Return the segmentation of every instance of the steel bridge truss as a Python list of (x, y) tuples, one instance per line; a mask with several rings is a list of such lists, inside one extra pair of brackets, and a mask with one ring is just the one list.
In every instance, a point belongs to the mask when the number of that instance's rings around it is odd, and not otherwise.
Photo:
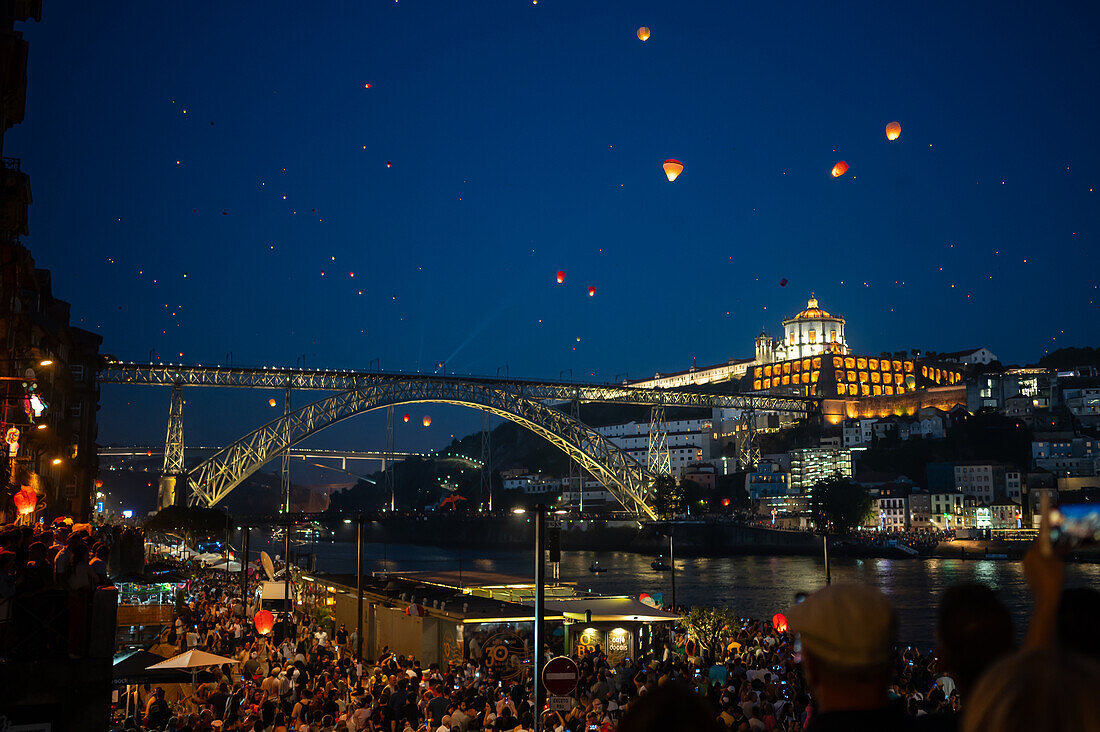
[(473, 383), (449, 379), (405, 377), (401, 379), (377, 379), (363, 387), (338, 393), (289, 412), (252, 432), (219, 451), (192, 470), (187, 477), (192, 502), (214, 506), (251, 474), (307, 437), (333, 424), (362, 413), (392, 405), (420, 402), (446, 403), (477, 408), (517, 423), (538, 434), (562, 450), (605, 486), (627, 510), (642, 518), (655, 519), (655, 514), (647, 503), (654, 478), (636, 459), (584, 424), (530, 396), (525, 390), (503, 384)]

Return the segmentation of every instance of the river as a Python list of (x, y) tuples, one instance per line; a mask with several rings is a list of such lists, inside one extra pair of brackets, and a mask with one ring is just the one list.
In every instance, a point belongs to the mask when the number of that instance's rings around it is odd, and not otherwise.
[[(1013, 614), (1021, 637), (1032, 606), (1020, 562), (1004, 560), (832, 558), (832, 582), (860, 582), (878, 587), (891, 599), (899, 613), (899, 639), (932, 648), (938, 598), (944, 589), (955, 583), (980, 582), (997, 590)], [(676, 603), (684, 605), (726, 605), (744, 617), (765, 618), (789, 605), (798, 592), (811, 592), (826, 583), (822, 558), (790, 556), (773, 557), (739, 556), (714, 558), (676, 558)], [(671, 602), (671, 573), (651, 570), (651, 556), (624, 552), (563, 551), (559, 581), (575, 583), (579, 589), (607, 595), (664, 594), (665, 602)], [(367, 543), (364, 552), (367, 571), (402, 571), (477, 570), (533, 577), (533, 552), (477, 549), (468, 551), (419, 545)], [(317, 570), (334, 573), (355, 573), (355, 544), (325, 541), (316, 544)], [(1067, 564), (1066, 586), (1100, 586), (1100, 564)], [(282, 552), (282, 547), (253, 537), (253, 550), (265, 549), (273, 556)], [(598, 575), (587, 571), (594, 559), (606, 570)], [(299, 548), (305, 562), (310, 545)]]

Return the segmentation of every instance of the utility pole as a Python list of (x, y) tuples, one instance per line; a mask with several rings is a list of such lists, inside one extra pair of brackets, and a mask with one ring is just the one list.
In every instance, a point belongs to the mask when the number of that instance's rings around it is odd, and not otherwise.
[(249, 551), (250, 527), (246, 525), (241, 526), (242, 534), (241, 578), (241, 589), (242, 599), (246, 598), (248, 593), (248, 575), (247, 573), (249, 561)]
[(545, 701), (545, 693), (542, 687), (543, 655), (542, 651), (543, 639), (543, 626), (545, 595), (545, 578), (546, 506), (540, 503), (536, 508), (535, 537), (535, 597), (534, 620), (534, 661), (533, 665), (534, 677), (533, 732), (538, 732), (541, 728), (541, 716)]
[(356, 632), (357, 636), (355, 654), (357, 661), (361, 662), (363, 657), (362, 653), (363, 643), (363, 606), (364, 602), (363, 587), (363, 515), (359, 514), (356, 519), (357, 529), (357, 628)]
[(284, 411), (284, 435), (286, 451), (283, 455), (281, 477), (284, 499), (285, 534), (284, 539), (284, 596), (287, 608), (287, 620), (289, 620), (294, 608), (291, 598), (290, 549), (291, 521), (290, 517), (291, 503), (291, 498), (289, 438), (290, 430), (289, 422), (286, 418), (291, 410), (291, 389), (288, 384), (285, 392)]
[(670, 569), (671, 573), (671, 595), (673, 612), (676, 612), (676, 586), (675, 577), (676, 573), (674, 551), (674, 542), (672, 530), (670, 528), (669, 537)]

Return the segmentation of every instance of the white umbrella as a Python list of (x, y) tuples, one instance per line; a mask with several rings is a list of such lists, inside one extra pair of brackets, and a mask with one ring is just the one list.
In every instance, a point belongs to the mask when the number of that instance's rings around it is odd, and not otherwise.
[(231, 572), (238, 572), (241, 568), (240, 561), (232, 560), (226, 561), (224, 560), (210, 566), (211, 569), (218, 570), (227, 570)]
[(146, 670), (161, 669), (167, 669), (190, 670), (192, 678), (191, 685), (192, 697), (194, 694), (195, 678), (199, 669), (211, 666), (219, 666), (226, 663), (233, 664), (240, 663), (236, 659), (220, 656), (199, 650), (190, 650), (166, 660), (149, 666)]

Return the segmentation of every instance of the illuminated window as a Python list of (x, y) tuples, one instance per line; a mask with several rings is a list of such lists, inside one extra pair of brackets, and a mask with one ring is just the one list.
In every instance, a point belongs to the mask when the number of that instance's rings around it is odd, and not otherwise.
[(861, 371), (859, 374), (859, 383), (867, 383), (869, 380), (868, 373), (865, 371)]
[(811, 329), (808, 333), (808, 343), (812, 344), (816, 344), (816, 331)]
[(794, 361), (792, 365), (793, 370), (796, 372), (800, 371), (801, 366), (801, 362), (797, 361)]
[(755, 370), (755, 378), (759, 379), (760, 378), (762, 377), (763, 373), (763, 369), (759, 367), (758, 366)]
[(861, 396), (870, 396), (870, 386), (867, 384), (860, 384)]
[[(812, 368), (817, 369), (821, 368), (822, 362), (821, 357), (815, 357), (812, 362), (814, 367)], [(833, 359), (829, 359), (830, 364)]]
[(767, 378), (768, 377), (772, 376), (772, 367), (771, 365), (767, 365), (764, 369), (764, 374)]
[(863, 370), (867, 369), (867, 359), (863, 358), (858, 358), (856, 362), (858, 369)]
[(817, 383), (819, 378), (819, 371), (813, 371), (811, 375), (811, 380), (813, 383)]
[(896, 385), (902, 385), (904, 380), (904, 376), (900, 373), (896, 373), (898, 374), (894, 374), (894, 381)]
[(928, 370), (927, 366), (922, 366), (921, 373), (922, 376), (927, 378), (928, 376)]
[(845, 360), (845, 369), (855, 369), (855, 359), (851, 357), (847, 357)]
[(782, 378), (782, 384), (785, 385), (789, 385), (790, 383), (790, 376), (785, 374)]
[(878, 396), (882, 394), (882, 387), (879, 385), (874, 385), (873, 388), (873, 395)]
[(808, 384), (810, 380), (810, 374), (807, 372), (803, 372), (801, 376), (802, 383), (804, 384)]
[(902, 362), (898, 360), (896, 360), (892, 362), (894, 371), (902, 371)]
[(790, 345), (795, 345), (796, 341), (795, 334), (794, 332), (791, 332), (789, 337), (790, 343)]
[(790, 374), (791, 367), (791, 363), (789, 362), (785, 362), (782, 366), (782, 373), (785, 374)]
[(756, 379), (755, 381), (754, 379), (754, 387), (752, 387), (756, 390), (760, 390), (762, 387), (762, 382), (760, 379)]
[(836, 330), (832, 330), (830, 331), (829, 342), (831, 343), (835, 343), (836, 341), (836, 334), (837, 336)]
[[(802, 360), (802, 369), (808, 371), (811, 367), (811, 362), (809, 358)], [(819, 363), (815, 368), (819, 366)], [(818, 361), (821, 359), (817, 359)]]
[(841, 370), (835, 370), (835, 378), (836, 382), (840, 383), (844, 381), (844, 372)]
[(893, 386), (887, 385), (883, 387), (884, 393), (887, 395), (893, 395), (894, 391)]
[(869, 359), (868, 364), (869, 369), (878, 371), (879, 367), (879, 363), (878, 359)]
[(874, 371), (870, 373), (870, 379), (872, 383), (877, 384), (881, 382), (881, 375), (878, 371)]
[(764, 383), (763, 388), (766, 389), (770, 389), (771, 387), (771, 379), (764, 379)]
[(905, 372), (910, 373), (914, 372), (914, 364), (910, 361), (905, 361), (904, 368)]
[(847, 371), (847, 381), (852, 382), (857, 381), (856, 371)]
[(897, 394), (904, 394), (906, 390), (904, 386), (899, 385), (896, 389)]

